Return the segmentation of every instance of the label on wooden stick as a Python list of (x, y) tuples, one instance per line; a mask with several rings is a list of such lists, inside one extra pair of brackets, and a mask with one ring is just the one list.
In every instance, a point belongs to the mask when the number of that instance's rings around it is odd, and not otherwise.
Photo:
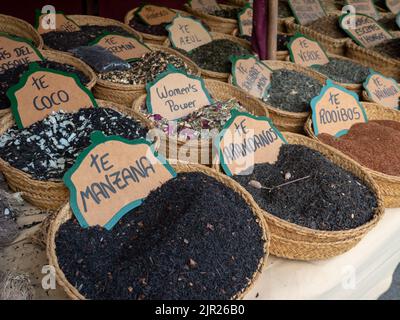
[(39, 50), (34, 47), (31, 42), (25, 39), (4, 34), (0, 33), (0, 73), (6, 72), (4, 71), (17, 67), (21, 65), (28, 64), (32, 62), (40, 61), (45, 60)]
[(297, 22), (302, 25), (307, 25), (320, 18), (326, 16), (326, 14), (321, 4), (318, 0), (289, 0), (288, 2), (291, 9), (295, 17)]
[(297, 34), (291, 38), (289, 43), (288, 48), (290, 55), (291, 61), (297, 64), (307, 67), (315, 65), (324, 65), (329, 63), (329, 59), (327, 55), (318, 42), (310, 39), (302, 34)]
[(171, 24), (166, 27), (169, 33), (169, 38), (173, 47), (184, 50), (188, 52), (198, 47), (208, 43), (212, 42), (212, 38), (210, 34), (206, 28), (200, 22), (189, 17), (182, 17), (181, 15), (177, 15), (174, 19)]
[(189, 0), (188, 2), (190, 7), (196, 10), (203, 11), (208, 13), (212, 13), (218, 10), (221, 10), (221, 8), (217, 2), (216, 0)]
[(352, 6), (355, 8), (355, 12), (360, 14), (364, 14), (371, 17), (376, 20), (377, 20), (381, 17), (380, 16), (374, 5), (373, 0), (346, 0), (347, 4)]
[(101, 132), (96, 131), (91, 136), (92, 144), (81, 153), (73, 166), (64, 176), (64, 182), (70, 191), (70, 204), (73, 212), (82, 227), (99, 225), (109, 230), (127, 213), (140, 205), (150, 192), (176, 176), (175, 172), (165, 159), (154, 152), (150, 143), (143, 139), (129, 140), (116, 136), (105, 137)]
[(161, 74), (152, 82), (146, 84), (147, 97), (146, 102), (149, 114), (158, 114), (169, 120), (174, 120), (185, 116), (205, 106), (214, 103), (208, 91), (205, 86), (204, 80), (200, 77), (189, 75), (169, 65), (166, 71)]
[(386, 7), (393, 13), (396, 14), (400, 13), (400, 0), (385, 0)]
[(371, 70), (371, 74), (367, 78), (363, 85), (364, 88), (368, 94), (369, 97), (375, 102), (384, 106), (395, 109), (399, 109), (400, 88), (398, 84), (394, 79), (385, 77), (381, 74), (375, 72)]
[(43, 13), (42, 14), (40, 10), (36, 10), (36, 23), (35, 23), (37, 31), (42, 34), (50, 32), (55, 31), (72, 32), (79, 31), (82, 29), (75, 22), (65, 16), (62, 12), (52, 13)]
[(158, 25), (166, 23), (170, 23), (172, 21), (176, 14), (177, 13), (165, 7), (153, 5), (143, 5), (136, 13), (146, 24), (151, 25)]
[(317, 136), (322, 133), (326, 133), (338, 137), (346, 134), (353, 124), (358, 123), (364, 123), (368, 121), (366, 113), (360, 102), (357, 94), (344, 88), (334, 84), (331, 80), (327, 80), (327, 84), (322, 89), (320, 95), (313, 98), (311, 102), (312, 114), (312, 119), (314, 131)]
[(240, 35), (245, 36), (250, 36), (252, 35), (253, 23), (253, 10), (252, 6), (249, 3), (239, 12), (238, 17), (239, 31)]
[(258, 117), (247, 113), (239, 112), (233, 109), (232, 116), (225, 125), (220, 133), (217, 137), (214, 143), (217, 148), (221, 165), (225, 173), (230, 176), (239, 174), (246, 175), (250, 173), (253, 169), (255, 164), (264, 163), (274, 164), (278, 158), (280, 149), (283, 144), (287, 143), (285, 139), (269, 118), (262, 116)]
[(7, 91), (7, 95), (11, 102), (11, 108), (17, 124), (19, 128), (23, 128), (43, 119), (52, 113), (62, 110), (66, 112), (74, 112), (82, 108), (96, 107), (97, 103), (89, 90), (81, 84), (77, 76), (74, 74), (67, 73), (56, 70), (41, 68), (35, 64), (31, 64), (29, 70), (23, 74), (18, 84), (14, 85)]

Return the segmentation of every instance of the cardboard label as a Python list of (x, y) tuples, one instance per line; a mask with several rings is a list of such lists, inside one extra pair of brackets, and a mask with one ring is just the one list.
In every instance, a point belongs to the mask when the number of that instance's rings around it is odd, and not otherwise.
[(122, 59), (130, 62), (138, 59), (148, 52), (152, 50), (133, 36), (126, 36), (115, 34), (108, 33), (102, 35), (92, 42), (91, 41), (90, 45), (98, 45), (108, 50), (108, 51)]
[(396, 14), (400, 13), (400, 0), (385, 0), (386, 6), (392, 13)]
[(326, 14), (321, 4), (318, 0), (288, 0), (289, 5), (295, 17), (297, 22), (302, 25), (307, 25), (320, 18), (326, 16)]
[(360, 102), (357, 94), (344, 88), (334, 84), (331, 80), (327, 80), (327, 84), (322, 89), (320, 95), (313, 98), (311, 102), (312, 112), (312, 118), (314, 131), (317, 136), (322, 133), (326, 133), (338, 137), (346, 134), (352, 125), (356, 123), (363, 123), (368, 121), (366, 113)]
[(140, 205), (150, 192), (176, 176), (175, 172), (165, 159), (155, 153), (149, 142), (143, 139), (129, 140), (116, 136), (105, 137), (101, 132), (97, 131), (91, 135), (92, 144), (81, 153), (73, 166), (64, 176), (64, 181), (70, 192), (70, 204), (73, 212), (82, 227), (99, 225), (109, 230), (127, 213)]
[(255, 164), (264, 163), (274, 164), (278, 158), (280, 149), (283, 144), (287, 143), (284, 137), (274, 126), (270, 118), (264, 117), (258, 117), (247, 113), (239, 112), (233, 109), (232, 115), (216, 139), (215, 142), (222, 168), (227, 175), (250, 174)]
[(61, 110), (68, 112), (73, 112), (83, 108), (96, 107), (97, 103), (89, 90), (81, 84), (77, 76), (74, 74), (67, 73), (56, 70), (41, 68), (35, 64), (31, 64), (29, 70), (23, 74), (18, 84), (14, 85), (7, 91), (7, 95), (11, 102), (11, 108), (17, 124), (19, 128), (23, 128), (43, 119), (50, 114)]
[(210, 34), (206, 28), (200, 22), (189, 17), (182, 17), (181, 15), (177, 15), (174, 19), (171, 24), (166, 27), (169, 33), (169, 38), (173, 47), (176, 48), (182, 49), (188, 52), (198, 47), (208, 43), (212, 42), (212, 38)]
[(291, 38), (288, 47), (289, 52), (291, 61), (297, 64), (307, 67), (315, 65), (324, 65), (329, 63), (329, 59), (327, 55), (318, 42), (310, 39), (301, 34), (297, 34)]
[(256, 97), (261, 99), (265, 97), (270, 86), (271, 80), (272, 70), (270, 69), (263, 63), (255, 57), (248, 55), (241, 56), (231, 57), (232, 65), (232, 82), (234, 85), (239, 87)]
[(238, 15), (238, 19), (239, 29), (240, 35), (250, 36), (252, 35), (253, 23), (253, 10), (252, 5), (248, 3), (239, 13)]
[(200, 77), (189, 75), (169, 65), (166, 71), (162, 73), (152, 82), (146, 84), (147, 95), (146, 102), (149, 114), (158, 114), (169, 120), (174, 120), (185, 116), (205, 106), (214, 103), (208, 91), (205, 86), (204, 80)]
[[(341, 16), (339, 21), (340, 25), (345, 32), (357, 43), (362, 46), (366, 48), (372, 47), (387, 40), (392, 38), (391, 34), (387, 31), (381, 26), (372, 18), (368, 16), (360, 14), (353, 14), (349, 13)], [(352, 22), (356, 22), (354, 26), (352, 26)]]
[(384, 106), (395, 109), (399, 109), (400, 89), (398, 83), (394, 79), (385, 77), (381, 74), (374, 72), (371, 69), (371, 73), (363, 84), (364, 88), (367, 92), (369, 97), (375, 102)]
[(8, 70), (24, 64), (28, 64), (32, 62), (45, 60), (42, 55), (32, 44), (32, 43), (25, 39), (4, 34), (0, 33), (0, 74)]
[(372, 0), (346, 0), (347, 4), (352, 6), (355, 8), (355, 12), (360, 14), (364, 14), (371, 17), (376, 20), (379, 20), (380, 16), (377, 10), (376, 9), (374, 4)]
[(75, 22), (68, 18), (61, 12), (53, 13), (43, 13), (42, 14), (40, 10), (36, 10), (36, 21), (35, 25), (38, 32), (42, 34), (54, 31), (58, 31), (71, 32), (80, 31), (81, 29)]
[(189, 0), (188, 2), (190, 7), (196, 10), (212, 13), (218, 10), (221, 10), (221, 8), (217, 2), (216, 0)]
[(136, 13), (146, 24), (151, 25), (159, 25), (165, 23), (169, 23), (173, 20), (177, 13), (165, 7), (153, 5), (143, 5)]

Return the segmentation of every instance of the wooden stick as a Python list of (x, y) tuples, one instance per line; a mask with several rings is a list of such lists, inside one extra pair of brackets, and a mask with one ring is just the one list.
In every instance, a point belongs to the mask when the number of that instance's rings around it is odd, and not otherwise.
[(267, 42), (267, 60), (276, 60), (277, 40), (278, 13), (278, 0), (266, 0), (267, 28), (266, 32)]

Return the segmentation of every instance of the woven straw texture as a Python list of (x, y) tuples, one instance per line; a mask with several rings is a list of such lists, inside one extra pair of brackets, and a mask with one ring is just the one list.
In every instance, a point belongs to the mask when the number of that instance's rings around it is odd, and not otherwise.
[[(101, 99), (118, 103), (130, 107), (135, 99), (142, 95), (146, 93), (145, 85), (129, 85), (114, 83), (113, 82), (100, 79), (98, 79), (96, 85), (93, 90), (95, 97)], [(179, 52), (171, 48), (155, 44), (150, 44), (148, 45), (151, 49), (156, 50), (163, 51), (178, 57), (185, 61), (185, 62), (189, 67), (192, 71), (194, 75), (201, 76), (201, 69), (191, 60)]]
[[(0, 158), (0, 170), (4, 175), (11, 190), (15, 192), (21, 192), (23, 198), (32, 204), (44, 210), (56, 210), (65, 202), (68, 197), (69, 193), (63, 182), (61, 180), (49, 181), (40, 181), (32, 178), (31, 175), (11, 166), (9, 163)], [(107, 101), (97, 100), (98, 104), (103, 107), (111, 108), (119, 111), (136, 119), (149, 128), (151, 127), (151, 123), (144, 117), (142, 115), (124, 107)], [(15, 123), (12, 113), (10, 112), (0, 119), (0, 134), (2, 134), (12, 127)]]
[(0, 31), (5, 33), (27, 39), (32, 41), (35, 46), (40, 49), (43, 47), (43, 41), (41, 37), (37, 31), (30, 24), (25, 21), (11, 16), (0, 14)]
[[(221, 183), (227, 186), (242, 196), (253, 211), (259, 224), (263, 228), (264, 251), (264, 257), (260, 260), (258, 268), (249, 281), (248, 285), (242, 292), (238, 292), (234, 299), (242, 299), (252, 287), (265, 265), (269, 254), (270, 234), (267, 224), (265, 222), (264, 216), (254, 207), (252, 199), (249, 193), (237, 183), (231, 179), (209, 168), (199, 165), (192, 165), (178, 164), (173, 166), (177, 173), (192, 172), (201, 172), (209, 176), (214, 178)], [(51, 222), (48, 230), (46, 251), (49, 262), (49, 264), (55, 267), (56, 271), (56, 278), (58, 283), (64, 290), (71, 299), (86, 299), (79, 292), (66, 278), (58, 263), (55, 240), (58, 231), (61, 225), (72, 217), (72, 213), (69, 204), (64, 205)]]
[[(164, 137), (160, 137), (161, 144), (159, 148), (159, 152), (167, 157), (172, 163), (176, 163), (179, 157), (179, 162), (195, 163), (194, 164), (200, 163), (210, 166), (215, 155), (212, 146), (212, 141), (208, 140), (201, 140), (201, 139), (184, 143), (178, 140), (174, 137)], [(207, 79), (205, 82), (206, 87), (215, 100), (224, 101), (234, 98), (245, 108), (251, 113), (260, 116), (268, 116), (268, 112), (262, 102), (243, 91), (229, 84), (214, 80)], [(136, 100), (135, 100), (132, 107), (137, 112), (141, 112), (143, 105), (144, 107), (147, 95), (143, 95)], [(156, 126), (154, 122), (152, 126)]]
[[(383, 197), (384, 203), (385, 208), (393, 208), (400, 207), (400, 177), (387, 175), (370, 169), (365, 167), (362, 167), (364, 171), (368, 173), (372, 177), (376, 183)], [(362, 102), (362, 104), (366, 111), (369, 120), (392, 120), (400, 122), (400, 112), (374, 103)], [(312, 120), (310, 117), (305, 124), (305, 130), (308, 135), (314, 139), (318, 140), (317, 136), (315, 136), (312, 125)]]
[[(365, 169), (353, 160), (332, 148), (302, 135), (285, 132), (283, 135), (289, 143), (303, 145), (318, 151), (331, 161), (340, 167), (352, 173), (359, 178), (369, 187), (375, 192), (378, 202), (378, 207), (375, 212), (373, 219), (367, 223), (357, 228), (343, 231), (324, 231), (316, 230), (301, 226), (288, 222), (273, 215), (260, 208), (254, 200), (252, 199), (254, 205), (260, 213), (264, 214), (271, 233), (271, 240), (270, 253), (273, 255), (290, 259), (305, 260), (318, 260), (327, 259), (341, 254), (349, 250), (353, 247), (364, 237), (367, 232), (373, 228), (384, 214), (383, 198), (377, 185)], [(215, 169), (220, 170), (219, 162), (215, 162), (213, 166)]]
[[(252, 52), (252, 50), (251, 46), (249, 42), (243, 39), (241, 39), (232, 35), (214, 32), (211, 32), (212, 39), (215, 40), (224, 39), (229, 40), (236, 43), (249, 50)], [(229, 73), (225, 73), (215, 72), (210, 70), (202, 69), (200, 68), (203, 78), (210, 79), (218, 80), (220, 81), (227, 82), (229, 77)], [(169, 47), (171, 47), (171, 43), (169, 39), (165, 39), (167, 40), (164, 42), (164, 46)]]

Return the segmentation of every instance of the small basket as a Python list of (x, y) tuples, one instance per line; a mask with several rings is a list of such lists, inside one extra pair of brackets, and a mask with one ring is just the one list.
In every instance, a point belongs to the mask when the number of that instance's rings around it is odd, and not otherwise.
[[(224, 39), (229, 40), (236, 43), (249, 50), (252, 51), (251, 44), (247, 41), (243, 39), (241, 39), (232, 35), (224, 34), (223, 33), (211, 32), (211, 36), (213, 40), (217, 40)], [(229, 73), (222, 73), (204, 69), (202, 69), (199, 67), (201, 71), (201, 75), (206, 79), (212, 79), (227, 82), (229, 77)], [(164, 41), (164, 46), (169, 47), (171, 47), (171, 43), (169, 39), (166, 39), (165, 43)]]
[(8, 15), (0, 14), (0, 31), (8, 34), (13, 35), (30, 40), (39, 50), (43, 47), (43, 40), (37, 31), (30, 24), (25, 21)]
[[(248, 192), (241, 186), (231, 179), (209, 168), (199, 165), (192, 165), (179, 164), (173, 166), (177, 173), (194, 172), (200, 172), (215, 179), (241, 195), (246, 202), (251, 208), (258, 221), (263, 231), (262, 239), (264, 240), (264, 257), (260, 260), (259, 265), (257, 270), (249, 281), (248, 286), (236, 295), (235, 299), (241, 299), (250, 291), (265, 265), (269, 254), (270, 234), (268, 227), (262, 214), (253, 206), (252, 199)], [(73, 217), (69, 204), (65, 204), (52, 220), (48, 229), (46, 251), (49, 264), (55, 267), (56, 273), (56, 278), (58, 283), (70, 298), (76, 300), (82, 300), (86, 298), (66, 279), (65, 275), (61, 269), (58, 261), (55, 242), (57, 233), (61, 225)]]
[[(15, 192), (21, 192), (23, 198), (32, 204), (44, 210), (56, 210), (65, 202), (69, 195), (69, 191), (61, 180), (57, 181), (42, 181), (32, 178), (31, 175), (11, 166), (9, 163), (0, 158), (0, 170), (4, 175), (11, 190)], [(146, 118), (132, 110), (116, 104), (101, 100), (97, 100), (98, 104), (103, 107), (111, 108), (140, 121), (146, 127), (151, 128), (151, 123)], [(0, 119), (0, 134), (2, 134), (12, 127), (15, 123), (12, 113), (10, 112)]]
[[(270, 253), (276, 256), (290, 259), (305, 260), (319, 260), (328, 259), (344, 253), (352, 248), (374, 227), (384, 214), (383, 199), (380, 190), (372, 178), (364, 168), (348, 157), (339, 152), (333, 148), (299, 134), (284, 132), (283, 134), (288, 143), (303, 145), (319, 152), (339, 167), (350, 172), (360, 179), (376, 194), (378, 205), (374, 217), (367, 223), (354, 229), (339, 231), (328, 231), (316, 230), (295, 224), (282, 219), (260, 208), (252, 197), (253, 206), (257, 207), (258, 211), (263, 214), (271, 232), (271, 238)], [(213, 164), (214, 169), (220, 170), (219, 162)]]
[[(96, 85), (93, 90), (95, 97), (101, 99), (121, 104), (125, 106), (130, 107), (135, 99), (142, 95), (146, 93), (146, 84), (138, 85), (131, 85), (115, 83), (106, 80), (98, 79)], [(163, 51), (176, 56), (182, 59), (192, 71), (194, 75), (199, 76), (201, 75), (201, 69), (191, 60), (176, 50), (164, 46), (153, 44), (148, 44), (149, 47), (154, 50), (158, 50)]]
[[(174, 163), (179, 160), (179, 162), (196, 163), (211, 165), (214, 157), (212, 141), (199, 139), (187, 142), (180, 141), (173, 137), (165, 136), (161, 138), (160, 152), (166, 155), (169, 160)], [(229, 84), (214, 80), (209, 79), (205, 81), (205, 85), (213, 99), (222, 101), (234, 98), (245, 108), (251, 113), (260, 116), (268, 116), (268, 112), (262, 102), (243, 91)], [(134, 101), (132, 108), (138, 113), (141, 113), (142, 108), (146, 103), (146, 99), (147, 95), (143, 95)], [(178, 156), (184, 152), (185, 160)], [(152, 123), (155, 128), (154, 121)]]
[[(370, 169), (366, 167), (362, 166), (363, 170), (369, 174), (375, 181), (382, 195), (384, 202), (384, 206), (387, 208), (395, 208), (400, 207), (400, 177), (387, 175)], [(374, 103), (362, 102), (362, 104), (367, 114), (368, 120), (392, 120), (400, 122), (400, 112)], [(318, 137), (315, 135), (312, 124), (312, 120), (310, 117), (305, 124), (305, 130), (308, 135), (318, 141)], [(344, 155), (342, 152), (338, 151), (346, 157), (350, 159), (349, 157)]]

